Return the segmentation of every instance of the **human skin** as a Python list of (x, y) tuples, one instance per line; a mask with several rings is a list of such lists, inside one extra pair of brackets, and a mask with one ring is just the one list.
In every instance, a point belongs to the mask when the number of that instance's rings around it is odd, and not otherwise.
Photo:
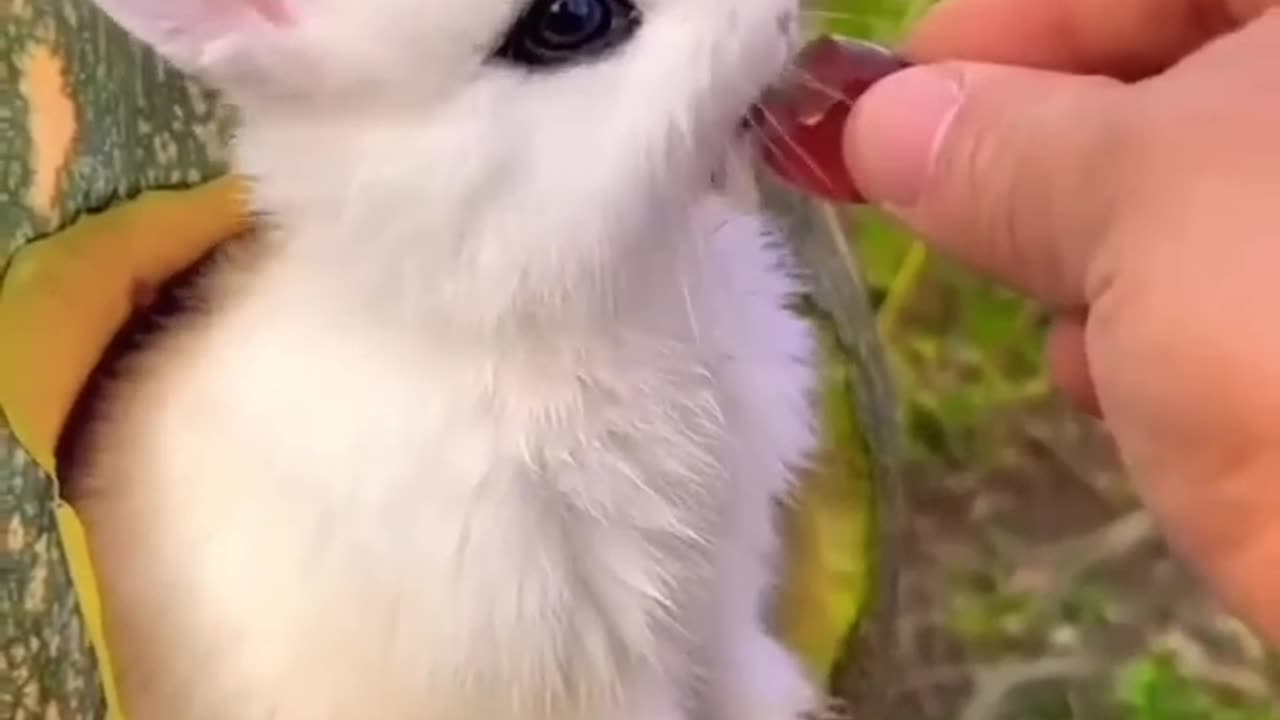
[(923, 20), (901, 51), (920, 65), (881, 80), (857, 102), (846, 129), (844, 155), (862, 193), (928, 238), (936, 249), (1046, 304), (1058, 318), (1047, 349), (1055, 378), (1068, 397), (1105, 421), (1143, 497), (1172, 541), (1234, 610), (1273, 643), (1280, 644), (1280, 83), (1280, 12), (1268, 12), (1279, 0), (948, 0)]

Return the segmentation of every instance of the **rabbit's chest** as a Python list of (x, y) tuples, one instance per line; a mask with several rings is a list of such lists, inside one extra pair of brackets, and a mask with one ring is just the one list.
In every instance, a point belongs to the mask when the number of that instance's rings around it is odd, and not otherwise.
[[(599, 360), (537, 347), (511, 356), (469, 356), (465, 353), (371, 354), (363, 345), (306, 338), (306, 349), (281, 347), (279, 337), (212, 353), (165, 390), (164, 410), (154, 415), (131, 471), (142, 480), (131, 488), (140, 507), (181, 507), (162, 531), (167, 543), (136, 559), (173, 596), (198, 599), (187, 641), (192, 657), (214, 657), (228, 684), (286, 686), (300, 678), (327, 686), (323, 702), (376, 695), (420, 699), (465, 677), (479, 718), (485, 702), (543, 695), (551, 688), (575, 697), (606, 691), (627, 663), (682, 649), (684, 629), (705, 618), (712, 579), (710, 551), (720, 533), (729, 482), (729, 397), (706, 357), (643, 346)], [(139, 612), (165, 600), (134, 603)]]

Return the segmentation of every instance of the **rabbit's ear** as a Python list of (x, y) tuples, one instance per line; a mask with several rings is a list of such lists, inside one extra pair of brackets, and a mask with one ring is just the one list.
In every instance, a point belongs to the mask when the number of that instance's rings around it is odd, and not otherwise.
[(128, 32), (179, 66), (189, 68), (201, 65), (211, 53), (227, 44), (238, 45), (258, 33), (269, 30), (286, 28), (296, 20), (297, 4), (307, 0), (91, 0), (104, 12)]

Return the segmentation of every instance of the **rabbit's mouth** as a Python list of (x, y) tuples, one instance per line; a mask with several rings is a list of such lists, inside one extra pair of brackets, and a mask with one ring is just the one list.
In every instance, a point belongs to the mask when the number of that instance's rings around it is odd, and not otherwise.
[(781, 82), (771, 87), (742, 121), (741, 131), (754, 136), (767, 165), (782, 177), (806, 190), (836, 201), (857, 202), (861, 197), (844, 162), (842, 148), (843, 129), (853, 103), (877, 81), (910, 65), (907, 61), (882, 47), (861, 41), (822, 36), (804, 47)]

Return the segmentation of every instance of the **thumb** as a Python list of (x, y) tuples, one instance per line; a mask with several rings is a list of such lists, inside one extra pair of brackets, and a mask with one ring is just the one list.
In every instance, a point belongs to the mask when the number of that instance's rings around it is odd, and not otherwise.
[(1089, 267), (1116, 206), (1124, 174), (1116, 165), (1126, 136), (1123, 107), (1126, 86), (1113, 80), (973, 63), (952, 63), (909, 68), (878, 82), (856, 103), (845, 131), (845, 158), (864, 197), (890, 211), (949, 255), (1054, 305), (1077, 306), (1086, 303)]

